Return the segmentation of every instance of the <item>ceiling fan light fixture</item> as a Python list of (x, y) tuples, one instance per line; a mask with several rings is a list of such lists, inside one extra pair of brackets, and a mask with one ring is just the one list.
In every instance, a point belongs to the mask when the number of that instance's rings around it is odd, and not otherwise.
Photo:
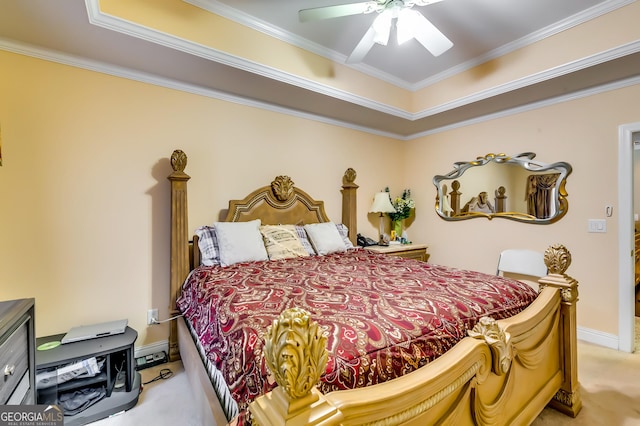
[(453, 43), (421, 13), (410, 9), (414, 6), (424, 6), (438, 2), (443, 0), (372, 0), (368, 1), (341, 5), (299, 10), (299, 17), (302, 22), (348, 16), (357, 14), (377, 12), (378, 15), (346, 60), (346, 63), (356, 63), (362, 61), (376, 43), (387, 46), (395, 19), (397, 29), (398, 43), (401, 44), (413, 38), (433, 55), (437, 57), (452, 47)]
[(416, 31), (419, 26), (420, 13), (414, 10), (408, 8), (404, 8), (399, 12), (396, 27), (397, 25), (397, 38), (398, 44), (402, 44), (411, 39), (415, 37)]
[(374, 38), (374, 42), (386, 46), (388, 42), (390, 35), (393, 16), (390, 10), (387, 9), (380, 13), (375, 19), (372, 24), (372, 27), (375, 33)]

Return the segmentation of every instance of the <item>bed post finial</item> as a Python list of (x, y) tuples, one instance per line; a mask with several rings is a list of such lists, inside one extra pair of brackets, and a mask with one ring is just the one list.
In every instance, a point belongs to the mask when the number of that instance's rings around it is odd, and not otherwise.
[(352, 184), (353, 184), (357, 176), (357, 175), (356, 171), (353, 168), (349, 168), (345, 171), (344, 178), (345, 183)]
[(564, 275), (571, 263), (571, 254), (567, 248), (561, 244), (555, 244), (549, 247), (548, 247), (544, 254), (544, 261), (549, 271), (549, 274), (555, 274)]
[(267, 330), (264, 350), (266, 363), (279, 386), (283, 387), (291, 398), (301, 398), (307, 396), (316, 385), (326, 366), (328, 355), (326, 348), (327, 340), (316, 322), (311, 320), (309, 312), (299, 308), (291, 308), (284, 311), (280, 315)]
[(311, 320), (310, 313), (302, 309), (296, 307), (284, 310), (267, 330), (263, 351), (265, 360), (278, 385), (273, 391), (256, 399), (249, 408), (253, 416), (252, 423), (258, 425), (283, 424), (298, 424), (313, 425), (326, 421), (330, 416), (337, 420), (342, 417), (338, 410), (329, 404), (316, 387), (320, 377), (325, 372), (328, 356), (327, 339), (317, 322)]
[(181, 150), (174, 150), (171, 156), (171, 165), (174, 172), (184, 172), (187, 162), (187, 157), (185, 153)]

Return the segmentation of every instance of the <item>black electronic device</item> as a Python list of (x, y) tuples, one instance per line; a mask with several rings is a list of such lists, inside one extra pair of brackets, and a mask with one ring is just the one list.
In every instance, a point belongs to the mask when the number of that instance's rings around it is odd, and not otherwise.
[(378, 242), (370, 238), (362, 236), (361, 234), (357, 234), (357, 242), (358, 246), (365, 247), (374, 245), (378, 245)]
[(168, 362), (166, 353), (164, 351), (136, 358), (136, 370), (140, 370), (144, 369), (160, 364)]

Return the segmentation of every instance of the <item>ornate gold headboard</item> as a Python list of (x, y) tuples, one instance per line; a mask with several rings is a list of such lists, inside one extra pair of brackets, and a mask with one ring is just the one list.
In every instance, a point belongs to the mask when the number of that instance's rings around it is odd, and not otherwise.
[(323, 202), (314, 200), (305, 192), (295, 187), (294, 183), (289, 176), (277, 176), (270, 186), (264, 186), (254, 191), (242, 200), (230, 200), (229, 205), (229, 210), (225, 220), (229, 222), (243, 222), (261, 218), (262, 224), (295, 224), (299, 225), (311, 223), (326, 222), (330, 220), (325, 211)]

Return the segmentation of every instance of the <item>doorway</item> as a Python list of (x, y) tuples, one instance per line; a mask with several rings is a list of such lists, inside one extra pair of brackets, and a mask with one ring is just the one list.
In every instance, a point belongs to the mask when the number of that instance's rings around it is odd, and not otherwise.
[(635, 277), (634, 268), (635, 260), (634, 251), (635, 247), (634, 234), (634, 138), (640, 136), (640, 122), (619, 126), (618, 139), (618, 219), (619, 225), (618, 230), (619, 252), (619, 337), (618, 350), (626, 352), (633, 352), (635, 344)]
[(634, 292), (634, 353), (640, 354), (640, 287), (639, 283), (640, 275), (640, 218), (638, 217), (640, 210), (640, 197), (637, 195), (640, 190), (640, 173), (637, 171), (640, 170), (640, 132), (632, 132), (633, 158), (633, 182), (634, 234), (634, 245), (635, 249), (634, 264), (634, 278), (633, 280)]

